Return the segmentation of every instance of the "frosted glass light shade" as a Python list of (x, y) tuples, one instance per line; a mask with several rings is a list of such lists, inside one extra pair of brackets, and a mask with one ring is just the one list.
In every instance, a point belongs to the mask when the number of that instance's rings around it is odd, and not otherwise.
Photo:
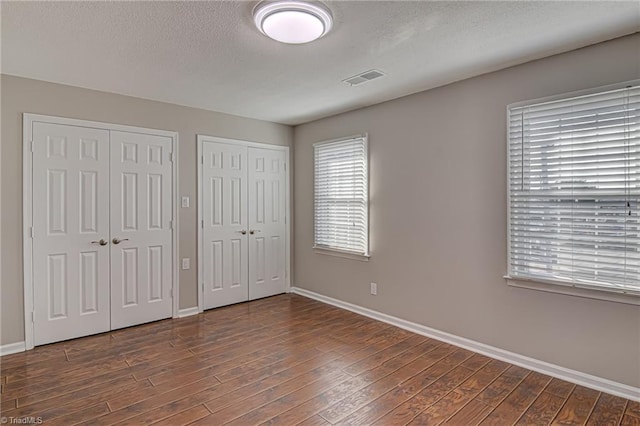
[(296, 1), (279, 1), (275, 2), (261, 2), (254, 10), (254, 21), (259, 30), (269, 37), (277, 41), (290, 44), (299, 44), (311, 42), (325, 35), (332, 28), (332, 18), (330, 12), (319, 4)]

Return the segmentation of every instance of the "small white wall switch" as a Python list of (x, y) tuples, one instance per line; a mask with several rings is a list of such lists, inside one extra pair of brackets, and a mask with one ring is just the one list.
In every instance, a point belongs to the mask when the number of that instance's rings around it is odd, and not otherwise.
[(370, 294), (373, 295), (377, 295), (377, 284), (373, 282), (371, 282), (370, 285)]
[(190, 259), (188, 258), (183, 258), (182, 261), (182, 268), (183, 270), (187, 270), (190, 269)]
[(183, 196), (181, 199), (181, 207), (184, 208), (188, 208), (190, 205), (190, 200), (188, 196)]

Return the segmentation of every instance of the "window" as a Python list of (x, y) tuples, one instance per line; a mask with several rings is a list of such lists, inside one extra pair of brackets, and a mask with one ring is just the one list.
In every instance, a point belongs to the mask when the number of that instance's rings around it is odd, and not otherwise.
[(368, 169), (367, 136), (355, 136), (346, 139), (324, 142), (314, 144), (314, 221), (315, 231), (314, 248), (318, 249), (343, 252), (358, 256), (368, 256)]
[(613, 90), (609, 89), (550, 101), (509, 106), (508, 110), (509, 184), (509, 277), (529, 279), (549, 283), (635, 294), (640, 294), (640, 226), (638, 203), (640, 196), (640, 87), (627, 85)]

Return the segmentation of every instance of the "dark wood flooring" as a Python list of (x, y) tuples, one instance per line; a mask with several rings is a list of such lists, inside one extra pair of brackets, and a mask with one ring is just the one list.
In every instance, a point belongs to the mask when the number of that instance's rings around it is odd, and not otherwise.
[(167, 320), (95, 336), (44, 346), (28, 352), (0, 358), (1, 414), (9, 420), (29, 416), (42, 419), (46, 425), (109, 425), (113, 424), (202, 425), (317, 425), (340, 424), (380, 425), (514, 425), (553, 424), (640, 425), (640, 404), (579, 386), (499, 361), (296, 295), (283, 295), (223, 308), (183, 319)]

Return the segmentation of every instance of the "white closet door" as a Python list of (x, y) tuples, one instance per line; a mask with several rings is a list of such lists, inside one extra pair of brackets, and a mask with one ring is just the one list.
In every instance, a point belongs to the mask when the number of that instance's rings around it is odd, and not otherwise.
[(171, 229), (172, 213), (172, 170), (171, 159), (172, 139), (167, 137), (117, 131), (111, 131), (111, 183), (110, 187), (111, 239), (111, 328), (115, 329), (170, 317), (172, 313), (172, 233)]
[(286, 207), (286, 155), (284, 151), (250, 147), (248, 151), (249, 157), (249, 257), (250, 261), (249, 274), (249, 296), (251, 300), (282, 293), (286, 291), (286, 225), (285, 221)]
[[(33, 248), (34, 328), (34, 344), (38, 345), (108, 331), (110, 326), (109, 297), (109, 196), (109, 132), (105, 130), (35, 122), (33, 126)], [(102, 238), (105, 245), (98, 243)]]
[(248, 300), (247, 191), (247, 148), (231, 144), (204, 142), (202, 146), (203, 159), (202, 170), (202, 248), (204, 297), (203, 302), (204, 310)]

